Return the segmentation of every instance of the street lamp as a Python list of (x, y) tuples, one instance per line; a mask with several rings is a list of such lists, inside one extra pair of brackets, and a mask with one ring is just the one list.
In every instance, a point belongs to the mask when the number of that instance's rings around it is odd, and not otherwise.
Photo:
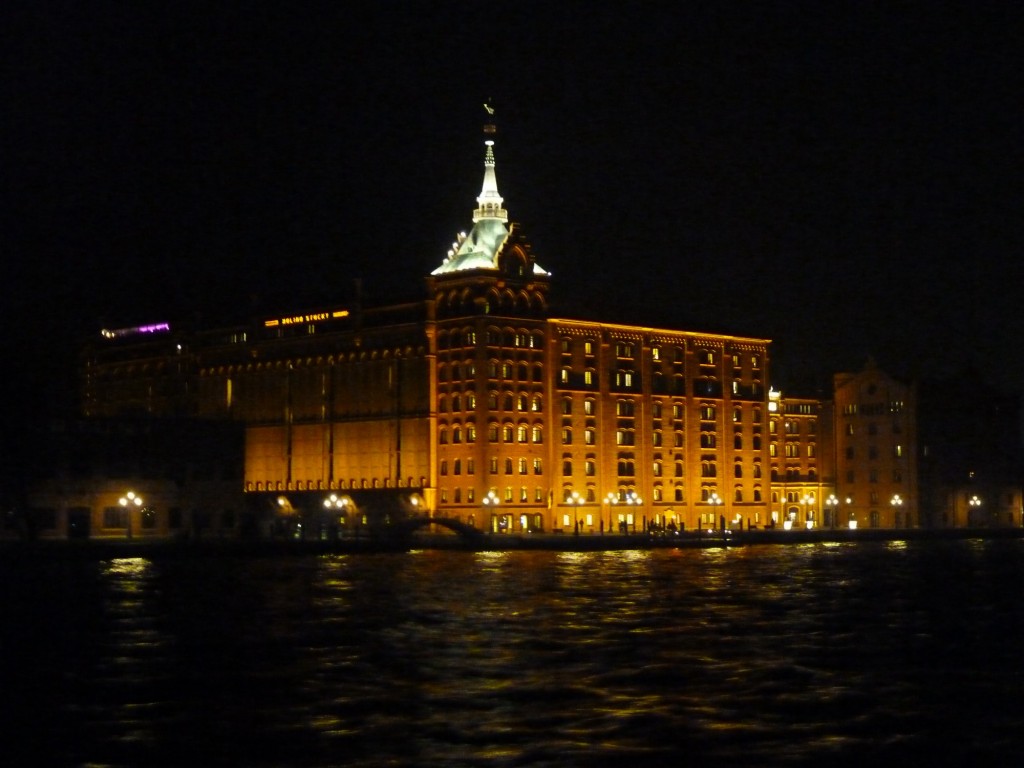
[[(495, 491), (491, 488), (481, 502), (486, 509), (492, 507), (496, 509), (500, 503), (500, 500)], [(490, 528), (493, 533), (495, 528), (499, 523), (496, 512), (496, 511), (491, 513), (491, 523)]]
[(852, 505), (853, 501), (852, 497), (848, 496), (845, 500), (845, 502), (848, 506), (848, 528), (853, 530), (858, 528), (857, 521), (855, 518), (855, 514), (849, 506)]
[(813, 513), (811, 509), (811, 504), (815, 501), (815, 497), (810, 494), (805, 494), (801, 500), (804, 506), (805, 518), (805, 527), (810, 530), (814, 525), (813, 517)]
[(612, 530), (612, 506), (618, 503), (618, 496), (614, 493), (610, 492), (606, 495), (605, 500), (609, 507), (608, 530), (610, 534)]
[(577, 512), (578, 508), (578, 505), (582, 503), (582, 500), (578, 492), (573, 491), (568, 500), (573, 509), (574, 535), (579, 535), (579, 524)]
[[(629, 505), (634, 505), (638, 507), (642, 504), (642, 499), (638, 497), (635, 491), (631, 491), (626, 494), (625, 502)], [(633, 532), (635, 533), (636, 521), (636, 514), (632, 512), (628, 514), (633, 518), (632, 525)]]
[(894, 527), (896, 527), (896, 516), (899, 515), (899, 510), (903, 504), (903, 500), (900, 494), (894, 494), (891, 500), (891, 504), (893, 508), (894, 512)]
[(969, 515), (968, 526), (970, 527), (976, 524), (977, 520), (978, 514), (982, 505), (982, 500), (975, 494), (969, 499), (968, 503), (971, 508), (969, 511)]
[(126, 539), (133, 539), (132, 516), (132, 507), (141, 507), (143, 503), (142, 497), (132, 491), (128, 491), (125, 495), (119, 499), (119, 504), (126, 509), (127, 514), (126, 531)]
[(832, 529), (834, 529), (836, 525), (836, 519), (838, 510), (839, 500), (833, 492), (826, 500), (826, 504), (829, 509), (829, 524)]
[(341, 496), (333, 493), (323, 500), (323, 505), (325, 509), (338, 515), (338, 522), (342, 527), (347, 526), (347, 510), (351, 501), (348, 496)]
[[(723, 505), (724, 501), (716, 492), (712, 492), (707, 500), (713, 507)], [(713, 511), (711, 514), (712, 518), (711, 524), (711, 528), (714, 529), (717, 527), (717, 521), (718, 513)]]

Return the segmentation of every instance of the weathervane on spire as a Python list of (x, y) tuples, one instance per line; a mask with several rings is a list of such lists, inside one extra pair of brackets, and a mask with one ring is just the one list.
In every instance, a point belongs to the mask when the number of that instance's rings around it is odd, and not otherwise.
[(493, 117), (495, 113), (494, 107), (489, 102), (492, 100), (488, 100), (488, 102), (484, 102), (483, 106), (487, 114), (490, 119), (485, 124), (483, 129), (485, 134), (489, 135), (496, 134), (496, 126), (494, 123)]

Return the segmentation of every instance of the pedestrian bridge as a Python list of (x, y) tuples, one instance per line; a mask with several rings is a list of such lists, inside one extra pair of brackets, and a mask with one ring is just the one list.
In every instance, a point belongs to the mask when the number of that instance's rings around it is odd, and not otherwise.
[(396, 526), (403, 534), (410, 535), (423, 528), (434, 525), (448, 529), (467, 541), (477, 541), (484, 535), (480, 530), (462, 521), (452, 518), (420, 516), (414, 516), (406, 519)]

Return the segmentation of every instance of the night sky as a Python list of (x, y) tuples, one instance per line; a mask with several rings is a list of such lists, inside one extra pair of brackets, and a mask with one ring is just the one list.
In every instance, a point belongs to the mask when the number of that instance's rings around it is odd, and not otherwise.
[(21, 356), (5, 377), (48, 397), (75, 376), (72, 351), (101, 328), (197, 317), (210, 324), (351, 301), (355, 277), (371, 302), (422, 295), (423, 277), (439, 264), (456, 232), (469, 227), (482, 176), (483, 101), (498, 107), (497, 180), (511, 218), (523, 225), (540, 263), (552, 272), (557, 315), (599, 314), (608, 319), (773, 338), (776, 386), (807, 388), (839, 369), (860, 369), (869, 355), (897, 375), (938, 375), (976, 368), (995, 386), (1024, 391), (1024, 323), (1018, 303), (1022, 280), (1023, 12), (1016, 3), (708, 3), (696, 10), (673, 3), (339, 3), (254, 9), (232, 4), (37, 2), (3, 10), (3, 151), (4, 353)]

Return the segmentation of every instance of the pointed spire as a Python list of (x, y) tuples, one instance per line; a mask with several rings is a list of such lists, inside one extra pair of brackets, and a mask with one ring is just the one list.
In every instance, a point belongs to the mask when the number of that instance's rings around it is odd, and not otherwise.
[(497, 130), (494, 121), (494, 107), (485, 102), (484, 107), (489, 119), (483, 129), (486, 149), (484, 166), (485, 170), (481, 193), (477, 198), (478, 206), (473, 215), (474, 224), (483, 219), (496, 219), (503, 222), (508, 222), (508, 213), (502, 208), (503, 200), (498, 191), (495, 169), (495, 161), (493, 149), (494, 143), (493, 137)]

